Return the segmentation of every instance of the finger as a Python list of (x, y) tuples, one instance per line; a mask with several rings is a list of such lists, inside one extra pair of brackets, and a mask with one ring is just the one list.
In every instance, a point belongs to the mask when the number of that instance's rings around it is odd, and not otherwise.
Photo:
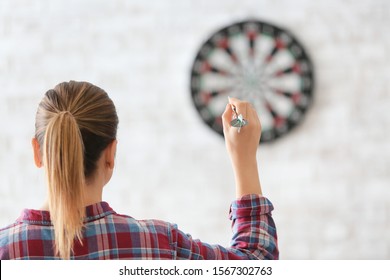
[(247, 108), (247, 102), (242, 101), (236, 98), (230, 97), (228, 99), (230, 104), (235, 106), (237, 114), (242, 114), (244, 118), (246, 118)]
[(249, 118), (253, 121), (251, 122), (256, 122), (258, 120), (258, 116), (257, 112), (251, 104), (248, 104), (247, 109), (248, 118)]
[(260, 120), (257, 112), (252, 106), (248, 106), (248, 119), (250, 119), (253, 126), (254, 125), (260, 127), (261, 130), (261, 122)]
[(230, 122), (233, 116), (233, 111), (230, 104), (227, 104), (223, 114), (222, 113), (222, 117), (223, 127), (226, 128), (230, 126)]

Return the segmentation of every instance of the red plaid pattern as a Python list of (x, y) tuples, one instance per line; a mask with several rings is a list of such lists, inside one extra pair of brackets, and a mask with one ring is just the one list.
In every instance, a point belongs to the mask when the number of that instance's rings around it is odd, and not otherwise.
[[(129, 216), (117, 214), (105, 201), (86, 207), (85, 228), (83, 232), (82, 244), (75, 240), (74, 251), (71, 255), (71, 259), (278, 259), (277, 235), (275, 225), (271, 215), (273, 207), (270, 201), (264, 197), (256, 195), (247, 195), (231, 204), (229, 217), (232, 221), (233, 236), (230, 247), (226, 248), (218, 245), (211, 245), (195, 239), (181, 231), (175, 224), (157, 220), (137, 220)], [(50, 219), (50, 212), (25, 209), (15, 223), (0, 230), (0, 259), (58, 259), (54, 253), (54, 231)]]

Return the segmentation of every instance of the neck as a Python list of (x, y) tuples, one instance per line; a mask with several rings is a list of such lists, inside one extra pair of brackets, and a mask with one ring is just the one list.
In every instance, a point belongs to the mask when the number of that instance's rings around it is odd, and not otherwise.
[[(90, 205), (98, 203), (102, 201), (103, 185), (99, 184), (90, 183), (85, 186), (86, 190), (86, 195), (84, 203), (85, 208), (86, 207)], [(47, 197), (44, 203), (40, 209), (42, 210), (49, 211), (49, 204), (48, 199)]]
[(86, 206), (98, 203), (102, 201), (102, 198), (103, 186), (95, 186), (87, 185), (86, 188), (86, 195), (85, 199), (84, 206)]
[[(95, 204), (101, 202), (102, 200), (103, 187), (107, 184), (111, 177), (112, 173), (112, 169), (108, 169), (104, 166), (106, 166), (105, 158), (101, 157), (97, 164), (97, 169), (90, 178), (87, 178), (85, 188), (85, 194), (84, 205), (85, 207), (89, 205)], [(43, 210), (49, 210), (48, 198), (41, 208)]]

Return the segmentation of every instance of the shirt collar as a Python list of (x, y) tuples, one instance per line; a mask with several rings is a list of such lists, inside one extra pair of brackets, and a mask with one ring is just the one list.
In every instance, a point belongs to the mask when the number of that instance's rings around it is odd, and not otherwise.
[[(24, 209), (21, 214), (17, 220), (17, 222), (21, 222), (30, 224), (43, 225), (52, 225), (50, 217), (50, 213), (49, 211), (29, 209)], [(97, 203), (86, 207), (86, 216), (83, 222), (90, 222), (102, 218), (111, 214), (116, 214), (116, 212), (111, 208), (107, 202), (102, 201), (102, 202)]]

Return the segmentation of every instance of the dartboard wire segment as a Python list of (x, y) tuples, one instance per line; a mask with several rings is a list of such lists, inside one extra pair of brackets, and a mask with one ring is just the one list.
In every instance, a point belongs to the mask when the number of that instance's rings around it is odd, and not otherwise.
[(314, 81), (313, 66), (307, 54), (301, 44), (295, 39), (291, 33), (276, 26), (261, 21), (251, 20), (230, 25), (216, 32), (203, 43), (195, 58), (191, 72), (191, 93), (193, 102), (203, 121), (216, 132), (223, 135), (221, 116), (225, 108), (228, 96), (234, 97), (251, 102), (260, 116), (262, 124), (262, 133), (261, 142), (269, 142), (286, 134), (301, 121), (312, 100)]

